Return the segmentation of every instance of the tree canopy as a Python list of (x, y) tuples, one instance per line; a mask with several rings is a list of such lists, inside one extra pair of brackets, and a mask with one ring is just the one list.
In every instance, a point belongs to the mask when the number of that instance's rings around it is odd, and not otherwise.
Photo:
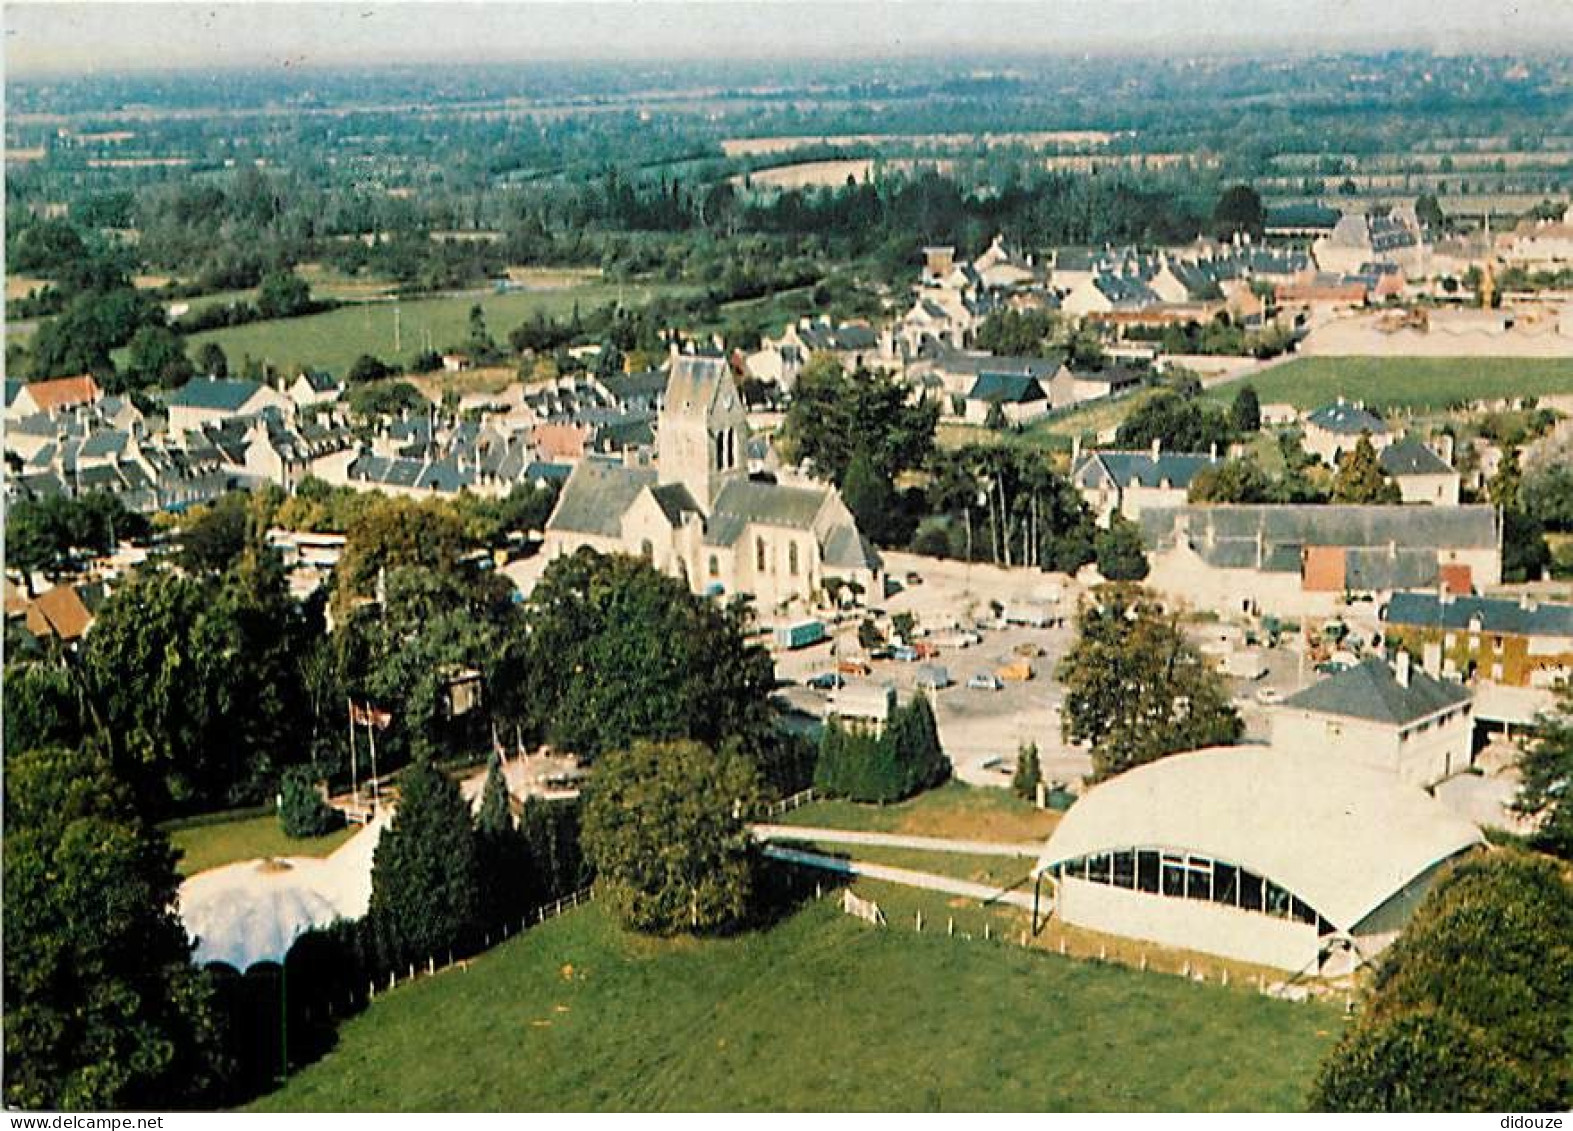
[(1106, 778), (1172, 753), (1235, 743), (1244, 729), (1223, 682), (1186, 638), (1176, 615), (1166, 611), (1149, 592), (1131, 585), (1104, 585), (1083, 603), (1078, 615), (1078, 639), (1060, 663), (1056, 674), (1066, 689), (1062, 723), (1065, 740), (1090, 743), (1096, 776)]
[(605, 556), (586, 549), (551, 563), (526, 604), (529, 633), (521, 661), (529, 677), (523, 692), (529, 724), (554, 744), (591, 758), (639, 739), (660, 740), (691, 738), (714, 746), (733, 738), (753, 753), (768, 743), (772, 728), (768, 699), (775, 680), (769, 654), (746, 638), (752, 615), (744, 602), (722, 605), (691, 593), (683, 581), (661, 573), (642, 559), (620, 555)]
[(1400, 488), (1384, 472), (1369, 434), (1362, 433), (1353, 449), (1341, 457), (1332, 487), (1332, 501), (1343, 504), (1398, 504), (1402, 498)]
[(683, 740), (668, 742), (639, 742), (609, 753), (596, 765), (589, 788), (584, 818), (584, 847), (597, 872), (598, 895), (629, 928), (654, 934), (711, 933), (738, 927), (749, 917), (755, 885), (755, 847), (745, 822), (759, 804), (760, 784), (753, 767), (738, 754)]
[(1511, 850), (1476, 856), (1456, 865), (1436, 883), (1400, 937), (1382, 957), (1375, 982), (1362, 1007), (1361, 1018), (1325, 1061), (1313, 1093), (1313, 1107), (1342, 1111), (1471, 1110), (1564, 1111), (1573, 1102), (1573, 906), (1573, 884), (1554, 861)]
[(800, 374), (784, 427), (793, 458), (812, 462), (818, 474), (841, 486), (859, 450), (866, 452), (874, 468), (888, 478), (922, 466), (933, 450), (940, 405), (924, 400), (911, 404), (909, 386), (895, 378), (860, 370), (849, 375), (832, 356), (816, 354)]
[(179, 879), (168, 838), (136, 816), (127, 793), (101, 759), (83, 749), (49, 747), (26, 752), (7, 750), (4, 852), (5, 1099), (9, 1106), (73, 1110), (164, 1109), (212, 1105), (228, 1067), (207, 980), (189, 961), (192, 945), (175, 910)]

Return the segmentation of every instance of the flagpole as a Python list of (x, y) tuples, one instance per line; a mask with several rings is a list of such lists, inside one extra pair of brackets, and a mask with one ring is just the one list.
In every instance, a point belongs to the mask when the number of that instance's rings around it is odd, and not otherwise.
[(348, 709), (352, 783), (351, 800), (352, 809), (358, 811), (358, 795), (356, 749), (354, 737), (354, 727), (355, 723), (353, 701), (347, 700)]
[(370, 716), (368, 712), (368, 737), (371, 753), (373, 776), (372, 786), (373, 790), (373, 813), (376, 814), (380, 806), (380, 790), (376, 763), (375, 728), (370, 720)]

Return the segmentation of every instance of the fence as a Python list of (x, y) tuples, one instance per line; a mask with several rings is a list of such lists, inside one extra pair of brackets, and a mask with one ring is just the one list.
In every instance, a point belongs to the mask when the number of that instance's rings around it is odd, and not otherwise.
[[(538, 925), (545, 922), (594, 899), (593, 884), (528, 912), (519, 922), (518, 932), (512, 931), (507, 923), (503, 925), (496, 940), (499, 944), (515, 933), (521, 933), (533, 924)], [(472, 955), (455, 959), (450, 950), (445, 963), (437, 964), (435, 955), (428, 956), (424, 972), (428, 977), (456, 966), (467, 972)], [(409, 981), (421, 976), (421, 966), (416, 963), (409, 963), (404, 981)], [(399, 984), (398, 970), (389, 970), (385, 991), (393, 989)], [(368, 1000), (374, 999), (378, 990), (377, 979), (372, 979), (368, 992)], [(493, 942), (488, 932), (484, 937), (480, 953), (490, 948)]]
[(817, 798), (814, 789), (810, 787), (781, 800), (770, 803), (763, 808), (762, 815), (768, 819), (782, 815), (811, 802)]

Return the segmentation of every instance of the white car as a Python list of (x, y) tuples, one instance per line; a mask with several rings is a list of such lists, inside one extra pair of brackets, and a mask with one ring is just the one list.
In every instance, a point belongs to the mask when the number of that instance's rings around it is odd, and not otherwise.
[(1262, 705), (1271, 705), (1279, 703), (1283, 700), (1283, 695), (1278, 689), (1271, 687), (1262, 687), (1255, 692), (1255, 700)]
[(968, 689), (994, 691), (999, 691), (1003, 689), (1003, 683), (997, 676), (987, 673), (979, 673), (969, 678), (967, 685)]

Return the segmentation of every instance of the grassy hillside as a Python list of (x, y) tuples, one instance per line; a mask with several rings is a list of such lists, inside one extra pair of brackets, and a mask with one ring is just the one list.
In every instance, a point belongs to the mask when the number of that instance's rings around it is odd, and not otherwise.
[[(1442, 407), (1458, 401), (1573, 393), (1573, 358), (1535, 359), (1491, 358), (1422, 358), (1311, 357), (1295, 359), (1249, 379), (1263, 403), (1290, 403), (1301, 409), (1316, 408), (1341, 396), (1378, 406), (1408, 408)], [(1227, 401), (1234, 397), (1238, 382), (1218, 387), (1209, 394), (1214, 400)]]
[(465, 972), (453, 970), (390, 992), (342, 1028), (336, 1049), (254, 1106), (267, 1110), (907, 1110), (1293, 1109), (1301, 1105), (1317, 1062), (1337, 1036), (1339, 1017), (1325, 1006), (1276, 1002), (1242, 989), (1203, 985), (988, 942), (870, 927), (845, 916), (826, 898), (767, 931), (724, 941), (649, 940), (623, 934), (592, 904), (496, 948)]
[[(620, 301), (638, 306), (658, 297), (692, 293), (696, 288), (670, 284), (629, 284), (623, 287), (599, 282), (585, 285), (499, 294), (471, 295), (360, 304), (306, 317), (267, 321), (191, 335), (187, 345), (192, 354), (206, 341), (216, 341), (225, 351), (234, 370), (246, 354), (286, 369), (305, 365), (343, 374), (360, 354), (372, 354), (386, 361), (408, 361), (429, 342), (435, 350), (462, 345), (468, 335), (468, 312), (475, 303), (482, 305), (491, 337), (505, 343), (508, 332), (539, 314), (562, 319), (570, 317), (576, 305), (582, 313)], [(399, 349), (395, 351), (395, 310), (399, 320)]]

